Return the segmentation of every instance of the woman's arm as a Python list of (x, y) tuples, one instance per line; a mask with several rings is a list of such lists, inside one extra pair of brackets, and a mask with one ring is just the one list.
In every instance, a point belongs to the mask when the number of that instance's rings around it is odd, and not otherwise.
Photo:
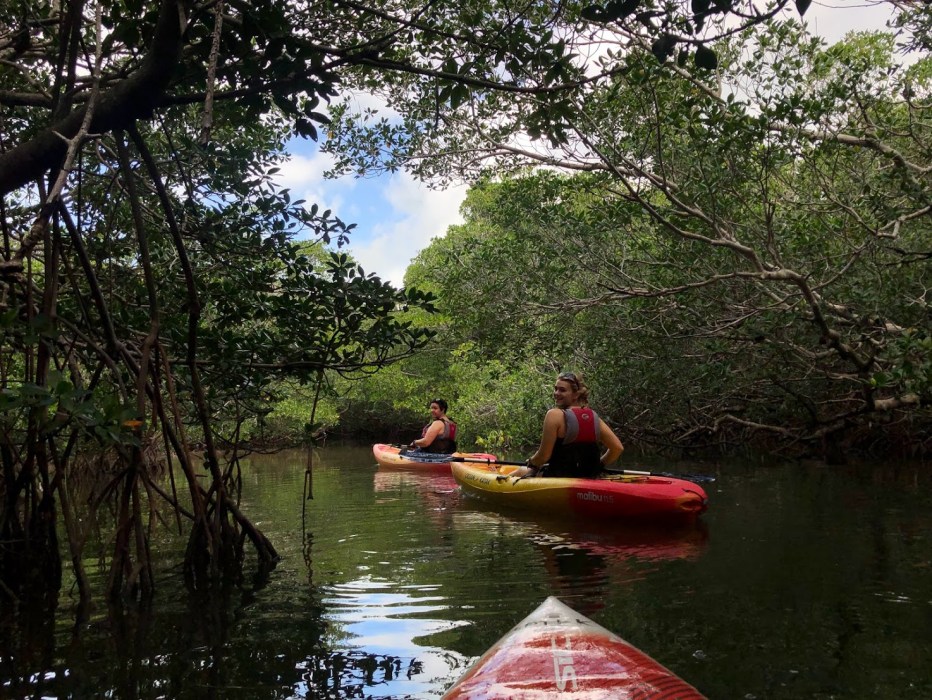
[(422, 448), (430, 446), (439, 435), (442, 434), (444, 427), (443, 421), (434, 420), (423, 437), (413, 441), (414, 446)]
[(606, 447), (606, 451), (601, 458), (602, 467), (608, 466), (615, 462), (623, 452), (624, 448), (620, 440), (608, 425), (603, 420), (599, 420), (599, 431), (598, 440)]
[(541, 441), (538, 450), (529, 460), (529, 464), (538, 469), (549, 461), (560, 429), (564, 425), (565, 418), (562, 410), (557, 408), (550, 408), (545, 416)]

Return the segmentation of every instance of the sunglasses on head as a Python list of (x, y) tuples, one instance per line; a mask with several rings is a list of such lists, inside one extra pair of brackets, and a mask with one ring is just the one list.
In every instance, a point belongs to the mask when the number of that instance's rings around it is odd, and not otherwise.
[(556, 379), (571, 382), (575, 387), (579, 388), (580, 384), (578, 379), (574, 373), (570, 372), (560, 373)]

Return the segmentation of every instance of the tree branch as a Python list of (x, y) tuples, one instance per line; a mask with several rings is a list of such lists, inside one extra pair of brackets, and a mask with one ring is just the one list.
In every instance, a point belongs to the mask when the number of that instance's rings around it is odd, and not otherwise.
[[(101, 95), (88, 126), (88, 133), (107, 133), (115, 129), (127, 126), (137, 119), (150, 117), (170, 83), (181, 54), (184, 7), (182, 0), (162, 0), (158, 22), (147, 55), (136, 72)], [(42, 176), (60, 163), (66, 152), (68, 139), (72, 139), (78, 134), (89, 106), (85, 105), (69, 114), (31, 139), (0, 155), (0, 196), (7, 194)]]

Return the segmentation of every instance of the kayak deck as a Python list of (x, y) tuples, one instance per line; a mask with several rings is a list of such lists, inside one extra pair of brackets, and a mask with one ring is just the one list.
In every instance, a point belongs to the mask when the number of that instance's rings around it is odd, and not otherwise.
[(442, 700), (547, 700), (558, 697), (563, 700), (706, 700), (697, 690), (646, 654), (554, 597), (548, 597), (537, 609), (514, 627), (490, 649), (443, 695)]
[(464, 453), (458, 452), (450, 455), (410, 452), (402, 455), (400, 446), (378, 443), (373, 445), (373, 454), (379, 466), (388, 469), (394, 469), (423, 472), (450, 473), (451, 467), (450, 457), (461, 457), (475, 459), (480, 459), (490, 462), (497, 462), (497, 457), (491, 454), (483, 453)]

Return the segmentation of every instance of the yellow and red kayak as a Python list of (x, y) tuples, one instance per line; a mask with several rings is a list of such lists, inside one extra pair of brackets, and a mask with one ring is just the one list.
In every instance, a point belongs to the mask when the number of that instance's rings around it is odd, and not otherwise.
[(555, 515), (572, 515), (592, 519), (679, 520), (693, 520), (707, 509), (707, 493), (698, 484), (682, 479), (652, 475), (642, 476), (621, 476), (595, 479), (538, 477), (516, 478), (508, 475), (515, 467), (454, 462), (451, 466), (453, 477), (465, 493), (497, 505)]
[(373, 454), (379, 466), (388, 469), (398, 469), (424, 472), (445, 473), (450, 474), (451, 464), (448, 457), (461, 457), (482, 459), (487, 462), (497, 462), (497, 456), (485, 453), (454, 453), (450, 455), (410, 452), (402, 455), (400, 447), (392, 445), (378, 443), (373, 445)]
[(706, 700), (697, 690), (656, 661), (622, 639), (553, 597), (548, 597), (538, 608), (513, 628), (479, 659), (443, 696), (441, 700), (548, 700), (558, 698), (562, 700)]

